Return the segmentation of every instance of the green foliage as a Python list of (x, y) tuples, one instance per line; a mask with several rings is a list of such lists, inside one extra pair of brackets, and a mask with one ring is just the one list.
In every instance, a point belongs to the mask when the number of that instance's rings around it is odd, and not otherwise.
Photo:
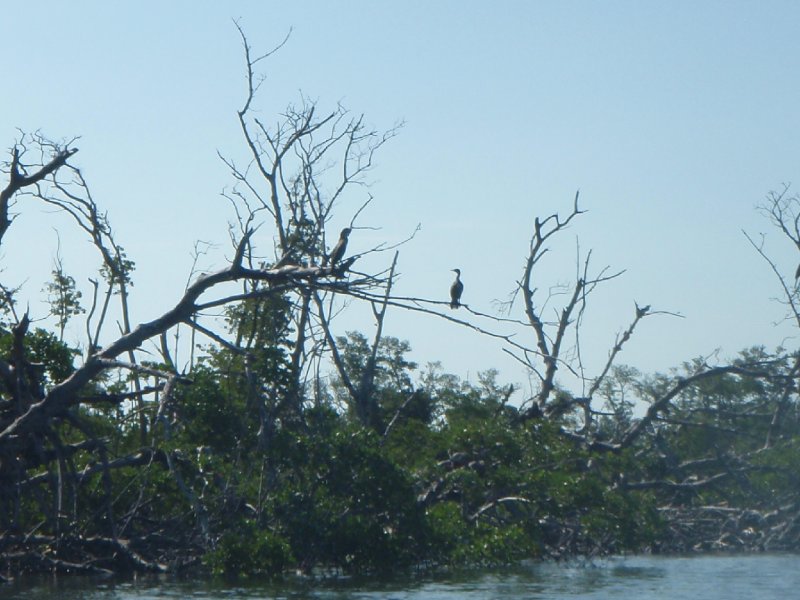
[[(46, 384), (60, 381), (68, 377), (74, 370), (74, 360), (78, 353), (75, 349), (71, 348), (61, 341), (54, 334), (44, 329), (36, 328), (25, 335), (25, 359), (34, 364), (41, 364), (44, 369)], [(10, 331), (0, 331), (0, 352), (5, 356), (10, 356), (13, 342), (13, 336)]]
[[(511, 391), (492, 370), (480, 374), (474, 384), (443, 372), (435, 362), (421, 371), (407, 356), (409, 344), (390, 337), (378, 347), (372, 393), (383, 427), (364, 427), (347, 409), (346, 389), (334, 382), (332, 401), (307, 399), (292, 361), (290, 304), (286, 298), (267, 298), (238, 306), (226, 314), (230, 330), (246, 353), (212, 347), (188, 375), (193, 383), (177, 387), (169, 407), (156, 418), (156, 406), (145, 406), (151, 447), (142, 448), (139, 421), (112, 399), (127, 383), (99, 380), (85, 394), (97, 400), (74, 410), (77, 421), (64, 421), (57, 430), (61, 446), (77, 445), (60, 463), (74, 473), (87, 473), (80, 483), (60, 489), (63, 505), (58, 521), (41, 518), (55, 477), (32, 486), (28, 494), (3, 504), (20, 521), (44, 535), (68, 527), (96, 537), (167, 535), (198, 555), (211, 573), (229, 578), (278, 576), (287, 569), (311, 570), (320, 567), (351, 573), (386, 573), (419, 565), (498, 565), (549, 555), (656, 549), (671, 532), (659, 507), (770, 506), (795, 499), (800, 482), (795, 470), (800, 457), (800, 418), (781, 378), (795, 358), (754, 349), (742, 355), (742, 364), (757, 362), (774, 371), (774, 377), (755, 379), (731, 373), (686, 388), (674, 400), (671, 411), (635, 445), (613, 452), (594, 450), (563, 433), (578, 421), (568, 409), (557, 418), (525, 420), (508, 401)], [(599, 392), (608, 410), (598, 419), (597, 439), (616, 437), (635, 422), (635, 399), (660, 396), (674, 384), (675, 376), (642, 377), (631, 369), (615, 369)], [(44, 330), (36, 329), (25, 337), (28, 360), (46, 365), (47, 382), (59, 381), (70, 375), (75, 352)], [(365, 336), (353, 332), (339, 342), (349, 376), (356, 382), (364, 375), (372, 351)], [(117, 456), (132, 461), (107, 472), (96, 466)], [(91, 445), (80, 446), (88, 431), (104, 444), (104, 456)], [(0, 334), (0, 352), (11, 353), (11, 332)], [(556, 400), (568, 405), (569, 394), (557, 389)], [(703, 366), (688, 362), (686, 374)], [(752, 468), (738, 469), (746, 455)], [(706, 478), (709, 485), (686, 485)], [(721, 469), (730, 475), (712, 479)], [(636, 487), (629, 481), (652, 483)]]
[(227, 378), (219, 376), (219, 372), (205, 365), (200, 365), (192, 374), (193, 384), (179, 391), (180, 428), (177, 433), (181, 442), (189, 446), (204, 446), (216, 453), (231, 456), (231, 452), (244, 443), (250, 446), (254, 446), (257, 423), (247, 412), (246, 396), (237, 390), (231, 388), (232, 382)]
[(276, 467), (279, 475), (269, 509), (284, 531), (302, 565), (321, 564), (335, 566), (348, 571), (387, 571), (413, 563), (419, 558), (418, 545), (414, 538), (422, 518), (422, 512), (415, 499), (413, 484), (407, 473), (386, 457), (373, 431), (347, 424), (330, 413), (318, 417), (307, 434), (284, 437), (280, 446), (287, 453)]
[(59, 330), (59, 339), (63, 340), (64, 330), (70, 318), (86, 312), (80, 304), (82, 293), (77, 289), (75, 280), (63, 270), (61, 262), (57, 260), (56, 267), (52, 272), (53, 280), (45, 286), (51, 315), (56, 317)]
[[(680, 493), (681, 502), (694, 505), (724, 503), (733, 506), (768, 506), (778, 497), (788, 497), (797, 481), (795, 470), (789, 466), (797, 457), (797, 440), (800, 433), (800, 421), (796, 401), (787, 394), (785, 373), (790, 371), (796, 357), (780, 352), (769, 354), (762, 348), (752, 348), (741, 353), (735, 364), (754, 365), (772, 376), (757, 378), (728, 374), (709, 379), (686, 390), (676, 399), (671, 417), (677, 423), (692, 423), (691, 427), (680, 425), (663, 429), (655, 438), (661, 457), (652, 465), (653, 473), (667, 473), (677, 464), (694, 462), (699, 466), (684, 474), (693, 481), (711, 480), (708, 485), (698, 486), (696, 491)], [(683, 372), (692, 373), (703, 367), (701, 360), (684, 364)], [(650, 390), (664, 388), (664, 377), (656, 377), (650, 383)], [(721, 472), (730, 474), (726, 477), (714, 477)], [(750, 463), (754, 468), (741, 468)]]
[[(503, 564), (541, 555), (553, 544), (558, 545), (563, 526), (574, 528), (580, 548), (589, 549), (603, 545), (621, 552), (650, 544), (659, 525), (652, 498), (632, 493), (617, 485), (618, 473), (636, 464), (627, 456), (593, 456), (561, 435), (559, 424), (545, 421), (527, 425), (516, 420), (516, 410), (507, 405), (508, 387), (498, 384), (495, 371), (481, 374), (475, 386), (441, 372), (432, 364), (416, 382), (416, 364), (404, 358), (408, 345), (392, 339), (379, 349), (375, 392), (386, 415), (393, 410), (395, 418), (384, 433), (360, 425), (324, 403), (304, 408), (302, 422), (277, 419), (266, 447), (258, 443), (258, 421), (254, 416), (240, 357), (218, 351), (193, 373), (194, 385), (181, 392), (179, 445), (198, 448), (195, 466), (202, 475), (195, 484), (210, 511), (238, 506), (237, 526), (228, 518), (214, 521), (219, 541), (204, 560), (218, 574), (272, 573), (276, 565), (305, 569), (322, 566), (349, 572), (385, 572), (421, 564)], [(287, 324), (275, 320), (263, 328), (276, 343), (264, 352), (278, 351), (253, 370), (276, 391), (292, 387), (274, 384), (282, 380), (281, 333)], [(340, 343), (351, 374), (359, 377), (370, 354), (366, 338), (352, 333)], [(232, 320), (237, 326), (253, 329), (250, 315)], [(232, 494), (239, 499), (232, 504), (226, 498)]]
[(459, 566), (470, 565), (495, 566), (514, 563), (522, 560), (538, 556), (541, 550), (537, 540), (536, 528), (532, 520), (511, 523), (502, 527), (486, 522), (471, 522), (464, 518), (462, 509), (456, 502), (446, 501), (433, 506), (426, 512), (429, 542), (429, 560), (441, 563)]
[(124, 286), (128, 287), (133, 285), (131, 276), (135, 268), (135, 262), (128, 258), (124, 250), (121, 246), (116, 246), (114, 256), (109, 255), (100, 269), (101, 277), (111, 286), (117, 287)]
[[(375, 358), (373, 378), (367, 387), (366, 375), (372, 352), (370, 344), (366, 337), (357, 332), (348, 332), (346, 337), (337, 338), (337, 343), (344, 367), (352, 384), (369, 395), (374, 404), (378, 408), (379, 414), (374, 416), (374, 421), (385, 426), (401, 410), (403, 420), (412, 416), (426, 420), (433, 419), (434, 408), (430, 398), (421, 390), (415, 390), (413, 378), (418, 365), (404, 356), (410, 351), (410, 343), (391, 337), (386, 337), (380, 340)], [(339, 404), (350, 405), (353, 412), (352, 399), (340, 381), (333, 386)], [(413, 395), (411, 403), (406, 404), (406, 400)]]
[(204, 556), (204, 562), (209, 568), (212, 574), (230, 579), (244, 578), (253, 576), (280, 577), (293, 560), (290, 546), (285, 539), (271, 531), (259, 527), (250, 520), (242, 520), (231, 524), (216, 543), (216, 547)]

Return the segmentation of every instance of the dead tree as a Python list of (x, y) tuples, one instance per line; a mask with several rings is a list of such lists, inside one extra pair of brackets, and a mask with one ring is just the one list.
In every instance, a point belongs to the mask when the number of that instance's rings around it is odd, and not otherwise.
[[(332, 320), (339, 309), (336, 301), (340, 287), (378, 298), (391, 288), (393, 269), (368, 274), (356, 268), (372, 255), (387, 250), (385, 246), (367, 247), (359, 239), (358, 219), (373, 200), (367, 189), (367, 177), (373, 166), (375, 156), (382, 146), (397, 134), (402, 124), (398, 124), (383, 132), (367, 127), (363, 115), (352, 115), (341, 105), (324, 112), (316, 102), (302, 96), (299, 103), (288, 107), (281, 122), (271, 127), (256, 116), (252, 107), (259, 93), (264, 93), (264, 78), (256, 69), (283, 44), (260, 56), (254, 54), (243, 31), (239, 28), (245, 55), (247, 90), (242, 108), (238, 112), (239, 125), (249, 151), (247, 163), (241, 165), (228, 157), (221, 157), (230, 170), (236, 184), (225, 193), (236, 211), (238, 228), (243, 231), (268, 221), (275, 232), (274, 247), (265, 251), (248, 244), (245, 261), (254, 264), (326, 266), (340, 284), (314, 288), (304, 287), (290, 292), (293, 308), (291, 315), (294, 332), (291, 365), (297, 388), (288, 403), (302, 402), (299, 391), (320, 369), (330, 355), (336, 364), (336, 336), (331, 333)], [(328, 257), (343, 228), (351, 232), (348, 254), (329, 264)], [(349, 205), (350, 215), (335, 227), (336, 209)], [(354, 402), (363, 407), (368, 405), (363, 390)]]
[[(508, 305), (509, 311), (517, 298), (521, 298), (528, 327), (532, 330), (535, 341), (535, 351), (508, 351), (534, 373), (539, 388), (520, 413), (523, 420), (539, 417), (558, 419), (580, 407), (584, 416), (582, 432), (591, 429), (592, 415), (591, 400), (624, 344), (629, 340), (638, 322), (649, 313), (649, 307), (641, 308), (636, 305), (636, 317), (632, 324), (616, 342), (602, 373), (589, 383), (589, 389), (581, 396), (557, 393), (557, 374), (563, 369), (575, 377), (587, 381), (580, 358), (579, 335), (581, 322), (590, 294), (601, 284), (618, 278), (624, 271), (610, 273), (607, 266), (594, 275), (591, 270), (591, 251), (582, 262), (578, 258), (578, 267), (574, 282), (544, 289), (544, 284), (537, 280), (537, 267), (550, 250), (548, 244), (566, 231), (572, 222), (586, 211), (579, 209), (579, 194), (576, 192), (571, 211), (564, 217), (556, 213), (543, 218), (536, 217), (522, 276)], [(560, 294), (568, 298), (560, 309), (549, 307)]]

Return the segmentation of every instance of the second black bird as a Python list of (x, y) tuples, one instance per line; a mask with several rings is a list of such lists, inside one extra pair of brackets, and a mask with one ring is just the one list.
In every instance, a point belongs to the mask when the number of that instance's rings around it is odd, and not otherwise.
[(452, 269), (456, 274), (456, 278), (451, 286), (450, 291), (450, 295), (451, 299), (450, 306), (453, 309), (458, 309), (461, 305), (460, 300), (463, 292), (464, 286), (460, 279), (460, 273), (461, 273), (459, 269)]

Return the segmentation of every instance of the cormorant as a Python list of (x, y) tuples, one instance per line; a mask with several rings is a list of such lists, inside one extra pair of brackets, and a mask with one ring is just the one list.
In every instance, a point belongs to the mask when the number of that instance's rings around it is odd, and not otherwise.
[(349, 228), (345, 228), (341, 231), (339, 239), (329, 256), (330, 265), (333, 266), (343, 257), (346, 250), (348, 239), (351, 229)]
[(452, 285), (451, 284), (450, 293), (451, 298), (450, 307), (455, 310), (461, 306), (460, 300), (463, 290), (464, 286), (460, 279), (460, 273), (461, 273), (459, 269), (452, 269), (456, 274), (456, 278)]

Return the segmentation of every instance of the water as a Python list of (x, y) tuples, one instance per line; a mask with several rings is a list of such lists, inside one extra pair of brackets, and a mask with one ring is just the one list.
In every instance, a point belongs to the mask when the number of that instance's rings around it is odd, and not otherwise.
[(268, 599), (311, 600), (495, 600), (549, 599), (680, 600), (785, 600), (800, 597), (800, 555), (776, 555), (695, 556), (686, 558), (644, 557), (626, 557), (574, 562), (567, 564), (532, 564), (520, 567), (483, 572), (459, 573), (384, 582), (351, 579), (321, 580), (294, 579), (278, 584), (252, 584), (236, 586), (149, 578), (123, 582), (73, 577), (39, 581), (32, 585), (0, 587), (0, 598), (36, 600), (154, 600), (194, 598), (208, 600)]

